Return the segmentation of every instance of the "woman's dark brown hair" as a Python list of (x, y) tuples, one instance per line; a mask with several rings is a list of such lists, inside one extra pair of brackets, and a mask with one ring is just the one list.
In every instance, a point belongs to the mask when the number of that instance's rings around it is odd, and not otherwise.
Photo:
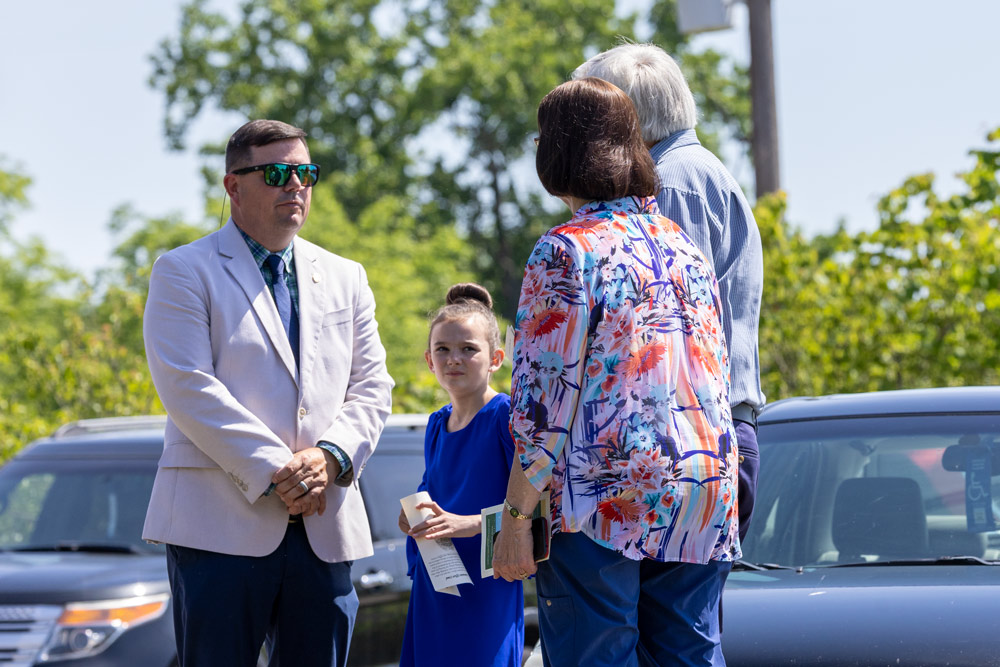
[(500, 335), (498, 322), (492, 308), (493, 304), (492, 298), (488, 290), (480, 285), (473, 283), (459, 283), (449, 288), (446, 298), (446, 304), (437, 310), (432, 318), (428, 338), (428, 346), (430, 346), (430, 338), (436, 325), (445, 321), (463, 320), (473, 316), (479, 316), (483, 318), (487, 326), (486, 337), (489, 344), (491, 354), (500, 348)]
[(544, 97), (538, 109), (539, 142), (536, 157), (536, 168), (540, 181), (549, 193), (556, 196), (570, 196), (589, 201), (606, 201), (628, 196), (653, 196), (656, 192), (656, 176), (654, 164), (642, 139), (640, 125), (632, 102), (624, 92), (604, 80), (589, 77), (561, 84)]

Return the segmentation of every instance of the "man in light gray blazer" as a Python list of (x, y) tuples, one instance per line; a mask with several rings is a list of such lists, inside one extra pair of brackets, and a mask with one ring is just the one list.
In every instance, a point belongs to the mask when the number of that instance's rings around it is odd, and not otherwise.
[(351, 561), (372, 554), (368, 521), (357, 483), (390, 411), (392, 385), (374, 317), (374, 300), (362, 266), (296, 237), (306, 219), (319, 167), (311, 163), (304, 131), (277, 121), (252, 121), (235, 132), (227, 145), (225, 186), (232, 203), (232, 217), (221, 230), (162, 255), (154, 264), (144, 319), (144, 336), (149, 369), (168, 416), (165, 442), (142, 537), (166, 544), (181, 666), (254, 665), (266, 634), (273, 638), (273, 651), (284, 665), (344, 666), (358, 603), (350, 578)]

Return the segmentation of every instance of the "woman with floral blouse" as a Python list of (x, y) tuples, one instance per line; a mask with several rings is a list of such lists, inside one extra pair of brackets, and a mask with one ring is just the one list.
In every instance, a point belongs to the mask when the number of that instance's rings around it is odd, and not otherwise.
[(740, 556), (736, 501), (737, 460), (728, 392), (728, 359), (720, 320), (717, 282), (704, 256), (673, 222), (659, 215), (655, 199), (656, 175), (631, 101), (622, 91), (601, 79), (587, 78), (561, 84), (544, 98), (538, 111), (537, 173), (546, 190), (569, 205), (573, 218), (542, 235), (527, 262), (516, 318), (510, 426), (518, 452), (508, 482), (507, 509), (493, 559), (496, 575), (512, 581), (536, 573), (531, 554), (530, 521), (518, 520), (535, 506), (543, 490), (550, 493), (552, 540), (549, 560), (536, 564), (543, 658), (547, 665), (725, 665), (719, 645), (719, 598), (732, 560)]

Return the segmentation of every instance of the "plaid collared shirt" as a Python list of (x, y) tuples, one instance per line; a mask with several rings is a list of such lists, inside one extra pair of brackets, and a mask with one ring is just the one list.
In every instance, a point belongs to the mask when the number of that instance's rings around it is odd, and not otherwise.
[(300, 313), (299, 304), (299, 298), (293, 253), (293, 243), (290, 243), (281, 253), (273, 253), (250, 237), (237, 226), (240, 233), (246, 242), (259, 269), (273, 297), (273, 279), (270, 269), (264, 268), (264, 263), (267, 257), (272, 254), (280, 254), (285, 266), (285, 281), (296, 313)]

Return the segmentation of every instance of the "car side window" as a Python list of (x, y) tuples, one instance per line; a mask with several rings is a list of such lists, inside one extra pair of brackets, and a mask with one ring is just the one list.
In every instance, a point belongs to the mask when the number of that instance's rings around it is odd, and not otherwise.
[(797, 564), (817, 561), (823, 552), (831, 547), (829, 532), (832, 498), (837, 472), (844, 464), (839, 458), (839, 450), (821, 442), (814, 441), (800, 444), (793, 450), (785, 449), (779, 453), (772, 447), (767, 466), (762, 466), (755, 509), (756, 518), (744, 545), (744, 557), (752, 562), (767, 562), (783, 564)]
[(5, 489), (0, 486), (0, 548), (7, 548), (25, 544), (29, 541), (34, 532), (45, 500), (55, 478), (53, 473), (37, 473), (18, 478), (12, 478), (10, 487)]
[(147, 472), (116, 471), (92, 471), (63, 473), (59, 475), (47, 494), (33, 538), (35, 544), (47, 544), (71, 541), (141, 545), (141, 531), (154, 477)]
[[(760, 458), (768, 463), (761, 468), (753, 522), (743, 548), (745, 561), (789, 565), (820, 565), (970, 556), (992, 560), (1000, 557), (1000, 439), (992, 417), (969, 416), (947, 417), (931, 415), (924, 417), (880, 417), (793, 422), (765, 425), (761, 432)], [(976, 466), (977, 476), (971, 477), (965, 467)]]
[(398, 518), (401, 508), (399, 499), (415, 492), (422, 479), (424, 467), (423, 444), (423, 428), (398, 434), (386, 434), (369, 460), (359, 481), (368, 515), (373, 540), (377, 541), (404, 537), (398, 527)]

